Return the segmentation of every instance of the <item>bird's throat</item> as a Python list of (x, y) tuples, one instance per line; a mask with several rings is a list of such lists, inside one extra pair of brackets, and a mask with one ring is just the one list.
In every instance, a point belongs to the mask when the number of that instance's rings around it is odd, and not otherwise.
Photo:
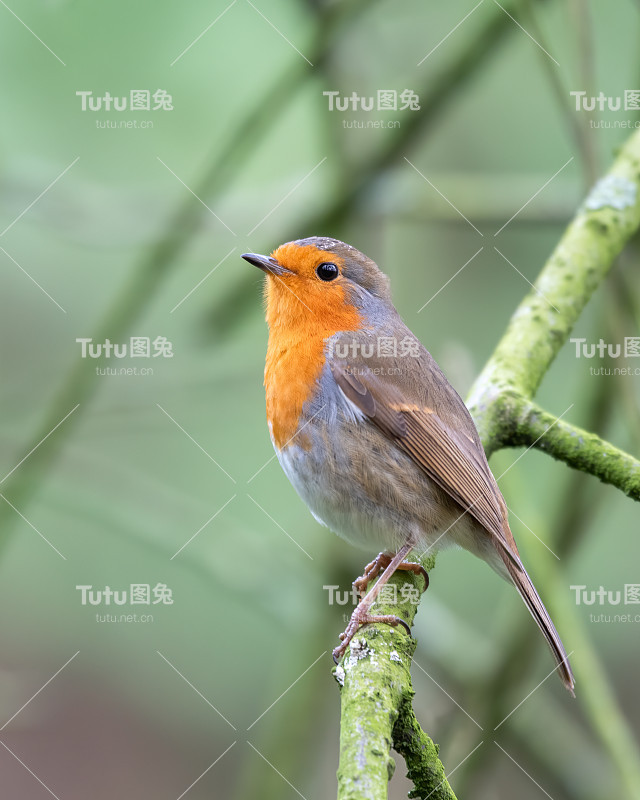
[(351, 303), (342, 302), (336, 307), (313, 310), (292, 294), (290, 287), (279, 285), (269, 277), (266, 295), (267, 305), (266, 316), (270, 331), (265, 368), (265, 381), (267, 417), (274, 445), (279, 450), (293, 443), (306, 448), (310, 447), (310, 438), (303, 433), (296, 435), (306, 421), (303, 415), (305, 404), (313, 398), (319, 386), (318, 382), (325, 362), (325, 344), (327, 339), (341, 331), (354, 331), (361, 328), (362, 320), (359, 312)]

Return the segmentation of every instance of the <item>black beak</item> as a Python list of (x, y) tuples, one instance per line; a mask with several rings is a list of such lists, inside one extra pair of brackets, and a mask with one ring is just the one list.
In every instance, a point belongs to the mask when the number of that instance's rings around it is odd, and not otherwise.
[(286, 274), (292, 274), (292, 271), (280, 265), (278, 261), (272, 257), (251, 253), (245, 253), (241, 257), (251, 264), (259, 268), (268, 274), (279, 276)]

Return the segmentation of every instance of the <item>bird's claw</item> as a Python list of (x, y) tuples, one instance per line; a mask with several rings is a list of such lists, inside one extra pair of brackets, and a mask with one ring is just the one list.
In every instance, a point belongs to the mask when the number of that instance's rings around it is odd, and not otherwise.
[(360, 629), (366, 625), (377, 623), (387, 624), (393, 627), (400, 625), (405, 629), (407, 635), (411, 636), (411, 631), (407, 622), (398, 616), (392, 615), (371, 615), (367, 613), (362, 614), (358, 614), (358, 608), (356, 608), (352, 616), (346, 629), (339, 636), (341, 644), (332, 651), (332, 655), (335, 665), (343, 657), (353, 638)]

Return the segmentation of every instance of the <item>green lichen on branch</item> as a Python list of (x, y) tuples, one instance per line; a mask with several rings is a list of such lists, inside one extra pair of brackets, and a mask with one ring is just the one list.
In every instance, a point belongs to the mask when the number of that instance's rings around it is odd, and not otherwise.
[(505, 447), (535, 447), (574, 468), (599, 478), (602, 482), (613, 485), (633, 500), (640, 501), (640, 461), (631, 455), (593, 433), (580, 428), (546, 411), (535, 403), (513, 390), (496, 391), (491, 412), (492, 426), (491, 437), (482, 437), (488, 454)]
[[(405, 759), (409, 777), (414, 783), (415, 789), (411, 796), (417, 798), (431, 797), (435, 800), (456, 800), (446, 779), (443, 766), (438, 757), (438, 748), (421, 729), (412, 711), (411, 702), (414, 694), (409, 671), (417, 642), (400, 627), (377, 625), (365, 626), (353, 641), (345, 657), (335, 671), (336, 678), (341, 685), (341, 729), (338, 780), (340, 800), (384, 800), (387, 796), (387, 785), (396, 767), (389, 752), (393, 746)], [(395, 614), (412, 626), (423, 585), (423, 578), (407, 572), (397, 572), (391, 579), (386, 590), (373, 608), (373, 614)], [(433, 568), (435, 560), (432, 556), (423, 563), (428, 572)]]
[(539, 275), (532, 290), (525, 296), (513, 315), (505, 332), (471, 392), (470, 402), (481, 420), (486, 405), (484, 393), (488, 385), (494, 389), (513, 388), (528, 397), (533, 397), (557, 353), (565, 342), (583, 309), (610, 269), (624, 246), (640, 225), (640, 130), (626, 143), (607, 175), (598, 182), (578, 211)]
[(559, 420), (533, 403), (523, 401), (513, 439), (513, 445), (534, 446), (543, 451), (575, 468), (598, 477), (603, 482), (614, 485), (635, 501), (640, 501), (640, 461), (594, 434), (567, 423), (564, 419)]
[(409, 792), (409, 797), (422, 799), (431, 798), (435, 800), (457, 800), (449, 784), (439, 757), (439, 746), (432, 741), (422, 729), (415, 716), (411, 702), (413, 691), (403, 699), (393, 733), (393, 741), (395, 750), (404, 757), (407, 767), (407, 777), (414, 783), (414, 789)]
[[(520, 418), (523, 402), (532, 400), (556, 355), (567, 340), (579, 316), (594, 292), (606, 276), (620, 252), (640, 226), (640, 130), (629, 138), (606, 176), (598, 182), (580, 208), (538, 277), (533, 288), (516, 309), (502, 338), (471, 390), (468, 403), (488, 455), (503, 447), (533, 442), (542, 430), (536, 425), (527, 431), (526, 420)], [(575, 439), (572, 428), (566, 424), (557, 426), (554, 436), (554, 455), (617, 486), (636, 499), (629, 482), (634, 485), (632, 458), (606, 443), (591, 441), (584, 458), (575, 453)], [(608, 461), (614, 452), (621, 468), (612, 470)], [(539, 418), (532, 413), (530, 417), (532, 424)]]

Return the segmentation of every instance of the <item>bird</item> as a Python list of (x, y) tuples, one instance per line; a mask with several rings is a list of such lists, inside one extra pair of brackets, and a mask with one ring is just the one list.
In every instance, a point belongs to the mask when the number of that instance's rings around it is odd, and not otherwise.
[[(574, 697), (574, 677), (563, 643), (523, 564), (509, 526), (507, 506), (489, 466), (478, 431), (465, 404), (423, 344), (405, 324), (392, 302), (389, 279), (373, 260), (349, 244), (330, 237), (313, 236), (281, 244), (268, 256), (247, 252), (241, 257), (266, 273), (264, 293), (269, 332), (264, 377), (268, 428), (277, 458), (285, 474), (316, 520), (355, 546), (380, 552), (353, 584), (361, 597), (333, 654), (336, 663), (343, 657), (354, 635), (362, 626), (375, 622), (408, 626), (397, 616), (371, 614), (371, 608), (382, 587), (398, 568), (422, 573), (426, 590), (429, 577), (421, 565), (406, 558), (458, 545), (488, 563), (495, 572), (515, 586), (550, 647), (562, 682)], [(367, 586), (379, 575), (379, 579), (367, 593)]]

